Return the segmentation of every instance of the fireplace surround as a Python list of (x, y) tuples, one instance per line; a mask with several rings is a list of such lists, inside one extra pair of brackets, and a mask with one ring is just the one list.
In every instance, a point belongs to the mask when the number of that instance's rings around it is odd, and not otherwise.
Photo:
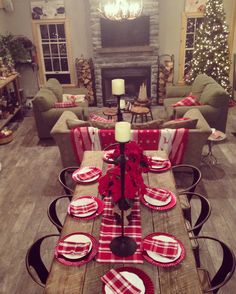
[(126, 96), (137, 96), (140, 84), (141, 85), (143, 81), (147, 87), (147, 94), (154, 104), (157, 100), (157, 83), (158, 61), (158, 38), (159, 34), (158, 27), (158, 0), (143, 0), (143, 15), (149, 20), (148, 29), (149, 27), (148, 44), (136, 46), (135, 45), (123, 46), (125, 45), (118, 46), (117, 41), (116, 42), (116, 46), (107, 47), (107, 45), (103, 47), (104, 43), (101, 33), (101, 22), (99, 13), (97, 9), (99, 2), (98, 0), (90, 0), (90, 13), (93, 53), (93, 58), (95, 79), (95, 83), (97, 102), (97, 106), (101, 107), (110, 103), (114, 103), (111, 93), (111, 80), (114, 78), (124, 78), (126, 86)]

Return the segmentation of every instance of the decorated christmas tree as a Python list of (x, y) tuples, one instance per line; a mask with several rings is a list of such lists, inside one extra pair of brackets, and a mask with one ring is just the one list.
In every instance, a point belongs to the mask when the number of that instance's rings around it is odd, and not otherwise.
[(199, 28), (197, 34), (194, 46), (193, 57), (191, 64), (191, 68), (189, 73), (185, 79), (187, 84), (191, 84), (199, 73), (204, 73), (216, 80), (230, 95), (231, 93), (231, 89), (229, 80), (230, 62), (229, 56), (228, 37), (228, 27), (226, 23), (225, 13), (223, 6), (223, 0), (208, 0), (205, 13), (203, 22)]

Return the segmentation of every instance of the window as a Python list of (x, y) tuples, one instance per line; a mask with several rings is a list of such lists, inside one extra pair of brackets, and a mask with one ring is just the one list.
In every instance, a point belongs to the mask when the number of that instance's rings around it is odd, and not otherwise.
[(71, 60), (68, 45), (68, 36), (66, 27), (66, 23), (63, 19), (62, 21), (34, 21), (33, 23), (35, 42), (37, 45), (38, 59), (40, 71), (39, 75), (40, 81), (40, 85), (50, 78), (56, 78), (62, 84), (74, 84), (74, 76), (72, 70), (73, 67), (70, 64), (69, 60)]
[(182, 20), (181, 37), (180, 50), (179, 71), (179, 83), (184, 83), (184, 77), (188, 72), (190, 68), (190, 63), (192, 59), (194, 47), (194, 43), (196, 38), (196, 33), (197, 29), (201, 24), (203, 21), (203, 14), (201, 13), (183, 13)]

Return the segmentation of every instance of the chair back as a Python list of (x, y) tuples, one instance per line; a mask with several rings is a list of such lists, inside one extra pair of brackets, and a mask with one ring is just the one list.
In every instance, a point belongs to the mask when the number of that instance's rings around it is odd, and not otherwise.
[(70, 202), (72, 199), (72, 195), (64, 195), (55, 199), (50, 203), (48, 207), (47, 214), (49, 218), (49, 219), (54, 225), (57, 229), (60, 234), (61, 232), (63, 227), (61, 222), (58, 216), (57, 209), (57, 203), (63, 199), (68, 199)]
[(193, 239), (199, 240), (201, 239), (205, 241), (210, 240), (214, 241), (215, 243), (220, 245), (223, 251), (222, 262), (220, 266), (216, 272), (214, 276), (210, 281), (211, 287), (208, 289), (204, 289), (204, 293), (212, 292), (211, 293), (215, 294), (230, 280), (234, 273), (236, 264), (235, 256), (233, 252), (229, 246), (222, 241), (212, 237), (206, 236), (197, 236), (199, 237), (190, 238)]
[(174, 175), (176, 183), (176, 188), (178, 189), (179, 193), (190, 192), (194, 192), (196, 188), (196, 187), (201, 180), (202, 177), (201, 172), (196, 166), (185, 164), (180, 164), (172, 167), (172, 171)]
[(26, 264), (26, 268), (29, 274), (34, 281), (35, 282), (42, 287), (46, 287), (45, 286), (48, 276), (48, 270), (45, 265), (41, 257), (41, 245), (43, 241), (47, 238), (55, 237), (56, 236), (60, 237), (59, 236), (58, 234), (50, 234), (52, 235), (47, 235), (41, 238), (34, 242), (28, 250), (26, 256), (25, 260)]
[[(64, 189), (65, 193), (70, 196), (70, 195), (74, 193), (74, 189), (73, 184), (75, 185), (75, 183), (73, 183), (72, 176), (73, 172), (79, 168), (80, 167), (71, 166), (73, 167), (67, 167), (61, 170), (61, 172), (59, 174), (58, 179), (61, 185)], [(69, 181), (71, 181), (70, 185), (69, 182)]]
[[(202, 195), (198, 193), (187, 192), (183, 193), (186, 195), (190, 202), (191, 207), (193, 206), (191, 202), (192, 202), (194, 198), (197, 198), (200, 202), (201, 204), (200, 211), (194, 224), (193, 225), (191, 220), (192, 227), (191, 225), (191, 229), (188, 229), (189, 232), (194, 232), (192, 233), (196, 236), (198, 236), (204, 224), (208, 219), (210, 217), (212, 208), (210, 203), (208, 199)], [(195, 209), (191, 209), (192, 212)]]

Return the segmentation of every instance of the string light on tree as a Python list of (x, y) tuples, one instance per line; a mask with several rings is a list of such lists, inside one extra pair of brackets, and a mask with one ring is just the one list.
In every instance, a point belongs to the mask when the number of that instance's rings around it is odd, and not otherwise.
[(228, 42), (228, 27), (226, 23), (226, 19), (224, 10), (223, 5), (223, 0), (208, 0), (206, 5), (206, 9), (203, 22), (197, 31), (196, 36), (196, 40), (194, 45), (193, 58), (191, 62), (191, 68), (189, 72), (185, 78), (187, 84), (191, 84), (199, 73), (204, 73), (214, 78), (230, 95), (231, 93), (231, 89), (229, 79), (230, 62)]

